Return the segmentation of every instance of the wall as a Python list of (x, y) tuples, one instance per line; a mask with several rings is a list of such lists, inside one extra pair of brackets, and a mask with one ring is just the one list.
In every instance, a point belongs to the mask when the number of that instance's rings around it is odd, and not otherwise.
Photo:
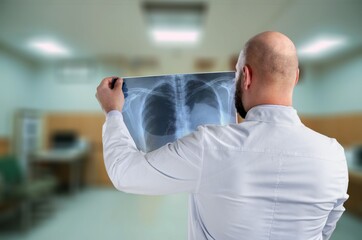
[[(116, 75), (117, 76), (135, 76), (158, 75), (177, 73), (181, 73), (200, 72), (193, 65), (193, 63), (187, 55), (174, 53), (166, 56), (160, 56), (159, 61), (155, 60), (154, 66), (137, 66), (137, 63), (131, 63), (121, 59), (106, 60), (102, 59), (93, 62), (88, 60), (57, 61), (42, 65), (37, 74), (36, 80), (34, 83), (37, 92), (34, 96), (34, 106), (41, 110), (50, 111), (100, 111), (99, 105), (95, 97), (96, 88), (100, 82), (104, 77)], [(220, 61), (209, 71), (229, 71), (229, 66), (224, 61)]]
[[(106, 76), (119, 75), (121, 74), (120, 66), (91, 63), (80, 64), (84, 61), (76, 62), (66, 64), (55, 62), (43, 65), (39, 71), (37, 80), (35, 84), (37, 91), (36, 95), (34, 95), (34, 106), (38, 109), (45, 111), (80, 111), (84, 112), (95, 111), (101, 111), (98, 103), (95, 97), (96, 89), (101, 79)], [(75, 67), (71, 68), (73, 64)]]
[[(82, 76), (76, 73), (60, 74), (64, 65), (56, 62), (45, 64), (39, 67), (13, 53), (0, 48), (1, 53), (0, 58), (0, 75), (3, 86), (0, 90), (0, 106), (2, 110), (2, 116), (0, 120), (0, 135), (9, 135), (11, 127), (11, 118), (14, 110), (21, 107), (32, 107), (43, 110), (58, 111), (100, 111), (99, 106), (94, 96), (96, 87), (104, 76), (117, 75), (135, 75), (164, 73), (168, 71), (163, 67), (138, 71), (132, 71), (122, 68), (118, 62), (102, 62), (88, 66), (90, 73)], [(349, 56), (331, 63), (321, 64), (317, 66), (311, 65), (303, 66), (300, 80), (295, 90), (294, 97), (294, 105), (300, 114), (307, 115), (314, 115), (343, 112), (361, 111), (362, 94), (358, 93), (362, 87), (362, 82), (360, 78), (360, 74), (362, 67), (362, 58), (360, 53), (359, 55)], [(192, 67), (183, 66), (182, 71), (193, 71)], [(218, 66), (216, 70), (223, 70), (228, 68)], [(79, 61), (67, 65), (79, 65)]]
[[(161, 74), (174, 72), (191, 72), (195, 70), (186, 64), (173, 69), (168, 67), (177, 61), (169, 56), (167, 64), (161, 62), (153, 68), (145, 68), (135, 71), (124, 66), (121, 61), (103, 61), (95, 62), (76, 60), (69, 62), (51, 62), (38, 66), (17, 53), (8, 50), (0, 46), (0, 79), (2, 83), (0, 90), (0, 107), (1, 111), (0, 126), (0, 136), (7, 137), (11, 135), (12, 129), (12, 118), (15, 110), (19, 108), (33, 108), (49, 112), (100, 112), (100, 107), (94, 95), (98, 84), (103, 77), (113, 75), (125, 76), (130, 75)], [(351, 54), (347, 54), (335, 60), (317, 64), (302, 64), (301, 78), (295, 89), (294, 98), (294, 106), (302, 116), (310, 116), (357, 112), (362, 112), (362, 95), (360, 91), (362, 87), (361, 71), (362, 67), (362, 51), (356, 51)], [(216, 66), (215, 70), (228, 70), (228, 65), (223, 63)], [(78, 68), (79, 72), (64, 69), (76, 66), (73, 70)], [(83, 71), (84, 67), (88, 71)]]
[(324, 64), (320, 66), (318, 77), (316, 80), (316, 85), (318, 90), (319, 114), (331, 114), (340, 113), (361, 112), (362, 110), (362, 49), (349, 54), (348, 54), (336, 60)]
[(306, 65), (301, 68), (300, 73), (300, 78), (294, 91), (293, 98), (293, 103), (294, 107), (298, 112), (299, 114), (306, 115), (311, 115), (318, 114), (319, 109), (318, 102), (317, 90), (315, 86), (317, 77), (316, 76), (316, 70), (310, 65)]
[(15, 111), (20, 108), (30, 108), (34, 106), (33, 102), (35, 86), (33, 84), (37, 67), (37, 65), (24, 57), (0, 45), (0, 80), (1, 84), (0, 91), (0, 137), (10, 137), (13, 129), (12, 128), (13, 116)]
[(332, 115), (350, 113), (358, 113), (362, 112), (362, 96), (361, 92), (362, 86), (362, 48), (336, 57), (332, 59), (328, 59), (321, 62), (311, 62), (308, 64), (302, 64), (301, 74), (301, 78), (294, 92), (294, 106), (300, 114), (309, 116)]

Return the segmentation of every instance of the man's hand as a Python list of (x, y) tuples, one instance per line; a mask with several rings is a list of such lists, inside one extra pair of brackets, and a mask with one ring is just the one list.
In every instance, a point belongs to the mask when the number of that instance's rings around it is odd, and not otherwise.
[(119, 77), (115, 84), (113, 89), (111, 89), (112, 79), (116, 78), (114, 77), (107, 77), (102, 80), (100, 84), (97, 88), (96, 97), (102, 108), (105, 113), (107, 113), (113, 110), (115, 110), (122, 111), (122, 110), (124, 103), (124, 95), (122, 89), (123, 79)]

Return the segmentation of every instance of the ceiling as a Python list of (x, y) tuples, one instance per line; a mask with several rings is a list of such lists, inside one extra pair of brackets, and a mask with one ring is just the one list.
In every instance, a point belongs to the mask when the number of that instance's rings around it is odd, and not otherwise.
[(35, 38), (53, 38), (71, 50), (70, 58), (146, 58), (151, 57), (162, 58), (175, 52), (180, 52), (185, 55), (197, 58), (229, 58), (239, 52), (245, 42), (252, 36), (259, 32), (267, 30), (277, 30), (285, 33), (293, 40), (298, 48), (320, 36), (341, 36), (346, 39), (347, 44), (342, 47), (340, 51), (336, 51), (333, 56), (337, 56), (342, 51), (346, 52), (361, 48), (362, 44), (362, 0), (354, 0), (204, 0), (207, 7), (204, 22), (202, 36), (200, 43), (193, 47), (164, 48), (156, 45), (152, 42), (148, 34), (147, 23), (141, 6), (143, 1), (138, 0), (5, 0), (0, 0), (0, 44), (35, 59), (47, 60), (27, 46), (27, 42)]

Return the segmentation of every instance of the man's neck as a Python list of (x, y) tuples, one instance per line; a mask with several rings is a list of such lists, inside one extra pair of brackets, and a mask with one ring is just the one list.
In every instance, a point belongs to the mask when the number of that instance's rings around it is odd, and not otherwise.
[(252, 103), (250, 108), (255, 107), (253, 106), (264, 105), (275, 105), (288, 106), (292, 106), (292, 99), (290, 98), (282, 98), (278, 97), (280, 98), (268, 98), (258, 99)]

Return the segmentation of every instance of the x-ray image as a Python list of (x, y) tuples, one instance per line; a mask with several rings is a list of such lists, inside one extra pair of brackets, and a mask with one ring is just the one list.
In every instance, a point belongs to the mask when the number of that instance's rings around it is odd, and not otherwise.
[(236, 122), (236, 112), (234, 106), (234, 80), (235, 74), (232, 72), (220, 72), (216, 73), (184, 74), (157, 76), (126, 78), (124, 79), (128, 92), (123, 111), (124, 120), (138, 148), (144, 152), (149, 152), (186, 135), (195, 130), (199, 125), (208, 124), (227, 124)]

